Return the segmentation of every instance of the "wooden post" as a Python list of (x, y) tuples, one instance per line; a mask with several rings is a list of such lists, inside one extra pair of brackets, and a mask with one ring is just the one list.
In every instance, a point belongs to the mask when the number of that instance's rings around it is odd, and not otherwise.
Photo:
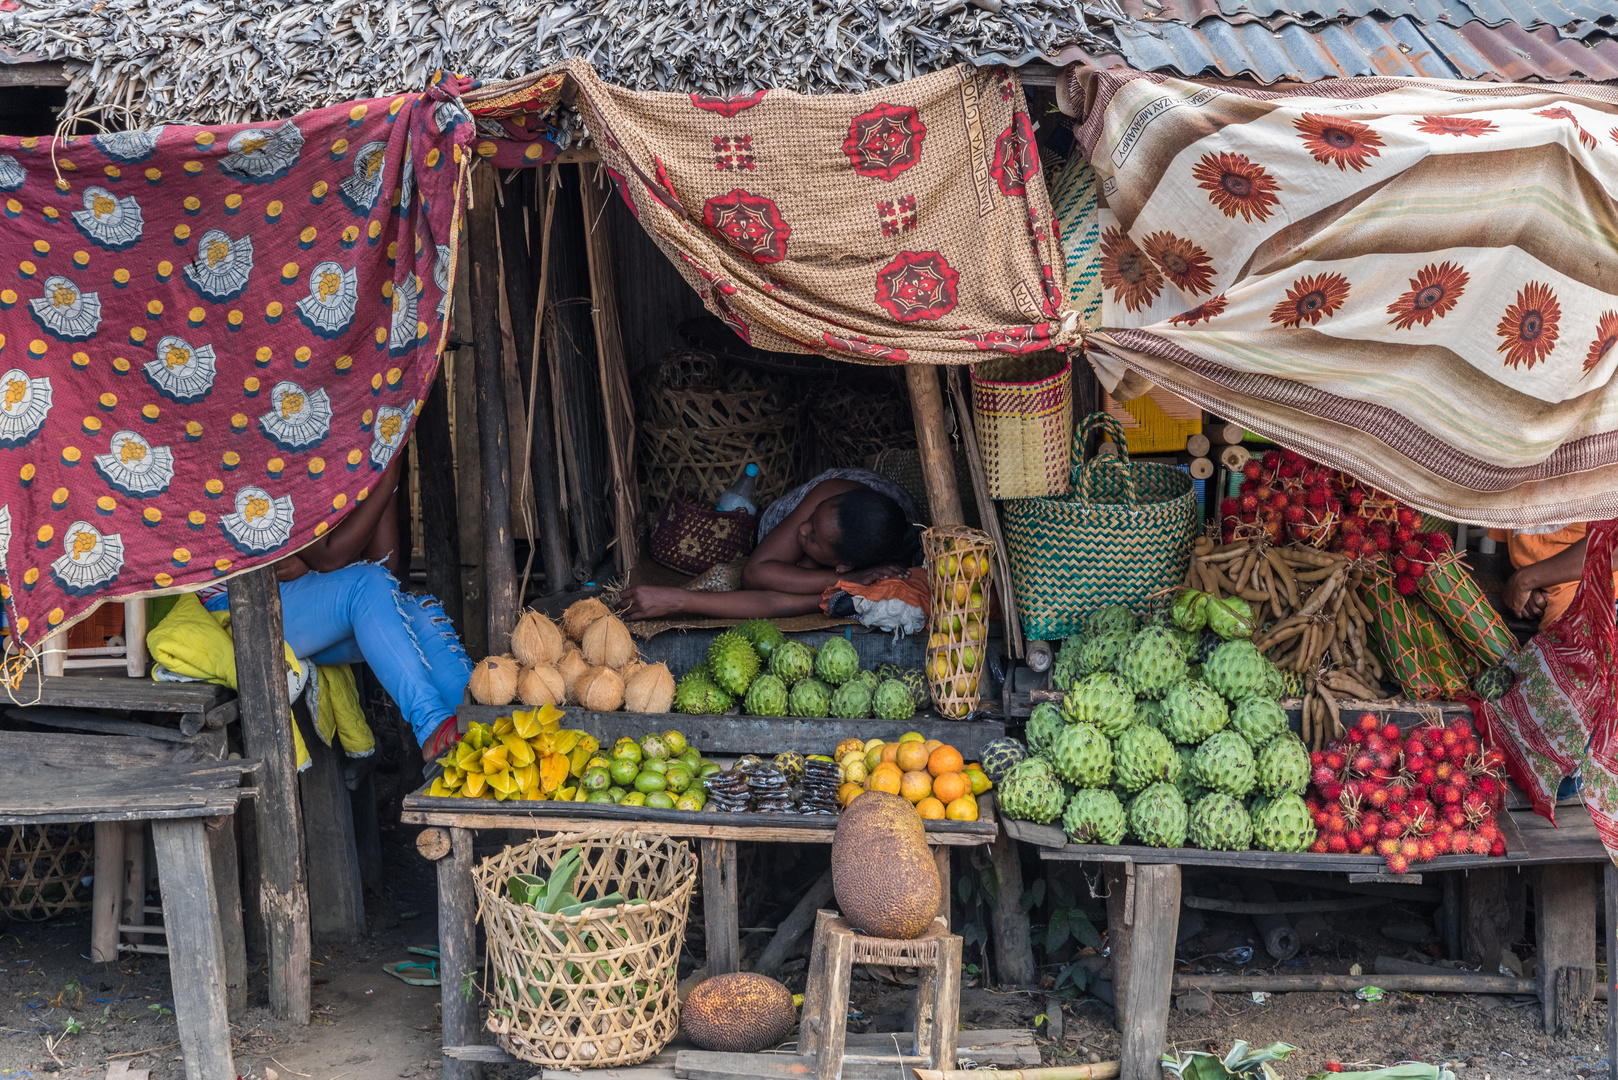
[(380, 836), (380, 824), (376, 799), (374, 768), (362, 767), (357, 787), (348, 794), (354, 828), (354, 839), (358, 855), (360, 879), (364, 890), (380, 893), (385, 888), (386, 876)]
[(119, 918), (122, 907), (122, 885), (124, 873), (124, 821), (100, 821), (95, 823), (94, 876), (92, 900), (90, 960), (97, 963), (116, 963), (118, 958)]
[(999, 597), (1004, 633), (1012, 657), (1023, 658), (1025, 648), (1015, 594), (1012, 588), (1009, 556), (1000, 522), (997, 503), (990, 497), (986, 470), (975, 434), (974, 422), (959, 366), (949, 368), (947, 376), (961, 440), (966, 453), (975, 499), (983, 529), (994, 543), (995, 573), (995, 596)]
[(1596, 872), (1595, 864), (1567, 863), (1539, 866), (1535, 876), (1536, 927), (1539, 988), (1546, 1034), (1569, 1033), (1579, 1025), (1593, 997), (1595, 957), (1591, 930), (1595, 924)]
[(167, 924), (172, 930), (167, 940), (175, 1016), (187, 1080), (216, 1080), (235, 1076), (225, 998), (226, 975), (220, 929), (220, 916), (202, 818), (156, 819), (152, 822)]
[(497, 217), (496, 169), (484, 163), (473, 170), (467, 225), (480, 461), (483, 533), (483, 568), (486, 582), (488, 650), (492, 653), (505, 652), (519, 609), (510, 498), (510, 446), (499, 313), (499, 283), (500, 265)]
[(224, 981), (227, 1009), (238, 1016), (246, 1010), (248, 1001), (247, 968), (244, 929), (236, 839), (231, 817), (208, 819), (205, 831), (217, 900), (225, 977)]
[(310, 723), (302, 726), (311, 764), (299, 775), (300, 801), (303, 811), (312, 940), (324, 943), (357, 941), (367, 935), (362, 886), (351, 805), (338, 753), (323, 742)]
[(951, 846), (942, 844), (935, 844), (932, 852), (941, 887), (937, 917), (943, 919), (946, 929), (951, 925), (952, 887)]
[(121, 922), (125, 925), (141, 926), (147, 923), (145, 911), (147, 867), (146, 860), (145, 830), (148, 824), (143, 821), (124, 822), (123, 861), (124, 870), (121, 876)]
[(1106, 885), (1107, 929), (1110, 948), (1110, 964), (1113, 975), (1115, 1027), (1119, 1032), (1126, 1032), (1129, 1025), (1129, 964), (1134, 916), (1134, 897), (1136, 863), (1104, 863), (1103, 872)]
[(1160, 1061), (1166, 1037), (1181, 894), (1181, 868), (1174, 864), (1143, 864), (1135, 866), (1135, 900), (1128, 961), (1128, 1011), (1121, 1051), (1121, 1080), (1161, 1080), (1162, 1072)]
[[(472, 831), (454, 827), (449, 830), (450, 851), (437, 861), (442, 1040), (445, 1047), (471, 1045), (478, 1041), (478, 995), (475, 990), (470, 996), (463, 994), (462, 985), (465, 978), (476, 973), (476, 901), (472, 880), (473, 856)], [(484, 1073), (481, 1063), (444, 1057), (443, 1080), (483, 1080)]]
[(1037, 981), (1031, 944), (1029, 915), (1021, 907), (1023, 884), (1018, 842), (1001, 830), (989, 846), (989, 852), (996, 874), (997, 892), (990, 916), (999, 981), (1003, 986), (1031, 986)]
[(67, 644), (67, 633), (63, 631), (47, 637), (41, 647), (40, 656), (40, 672), (47, 677), (61, 676), (64, 672)]
[(259, 899), (267, 933), (270, 1006), (276, 1017), (307, 1025), (310, 1006), (310, 918), (304, 862), (304, 834), (299, 802), (284, 653), (280, 594), (273, 567), (268, 565), (231, 579), (228, 586), (234, 639), (242, 645), (235, 652), (239, 701), (239, 719), (246, 757), (262, 759), (255, 810), (261, 879)]
[(147, 628), (147, 602), (144, 598), (124, 602), (125, 621), (124, 626), (124, 636), (126, 644), (126, 672), (130, 678), (143, 678), (146, 674), (148, 656), (146, 642)]
[(739, 931), (735, 841), (704, 838), (701, 842), (701, 864), (707, 958), (707, 973), (710, 978), (739, 971)]
[(1606, 935), (1605, 955), (1607, 976), (1605, 988), (1607, 1001), (1607, 1012), (1608, 1080), (1618, 1080), (1618, 867), (1609, 860), (1603, 864), (1604, 927)]
[(932, 524), (936, 526), (964, 524), (964, 517), (948, 437), (944, 406), (936, 372), (932, 366), (920, 363), (905, 364), (907, 382), (917, 434), (920, 463), (929, 503)]
[(1502, 950), (1516, 940), (1522, 929), (1523, 889), (1520, 872), (1498, 868), (1486, 867), (1465, 870), (1462, 885), (1460, 921), (1462, 959), (1471, 964), (1482, 964), (1485, 970), (1493, 971), (1499, 963)]
[(472, 349), (466, 347), (457, 350), (453, 364), (453, 398), (456, 519), (459, 533), (464, 623), (462, 641), (469, 656), (483, 656), (500, 651), (491, 649), (487, 637), (487, 583), (483, 568), (482, 473), (475, 373)]
[(447, 365), (442, 363), (416, 423), (415, 438), (418, 454), (418, 470), (423, 540), (423, 557), (427, 589), (438, 600), (460, 636), (464, 639), (465, 623), (462, 598), (460, 534), (457, 524), (454, 455), (449, 419)]

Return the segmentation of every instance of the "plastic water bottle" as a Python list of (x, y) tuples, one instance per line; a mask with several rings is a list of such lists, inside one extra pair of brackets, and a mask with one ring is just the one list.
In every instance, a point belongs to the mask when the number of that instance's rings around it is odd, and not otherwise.
[(756, 464), (750, 463), (745, 467), (743, 475), (722, 493), (717, 504), (717, 509), (722, 512), (732, 512), (738, 510), (746, 510), (749, 514), (756, 515), (758, 510), (755, 498), (756, 485), (760, 470)]

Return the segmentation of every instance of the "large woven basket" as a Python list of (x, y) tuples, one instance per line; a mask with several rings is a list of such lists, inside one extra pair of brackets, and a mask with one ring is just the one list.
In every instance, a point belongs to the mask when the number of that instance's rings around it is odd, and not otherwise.
[[(678, 965), (692, 892), (697, 876), (697, 861), (688, 844), (662, 836), (624, 829), (540, 837), (484, 860), (473, 872), (487, 938), (486, 1025), (507, 1052), (527, 1062), (557, 1069), (631, 1066), (653, 1057), (672, 1039), (679, 1027)], [(575, 846), (582, 849), (583, 867), (574, 884), (573, 893), (584, 900), (616, 891), (646, 904), (587, 910), (577, 915), (546, 914), (510, 899), (505, 886), (511, 876), (522, 873), (548, 878), (560, 857)]]
[(1053, 352), (993, 359), (974, 365), (971, 371), (974, 421), (991, 499), (1007, 499), (1064, 495), (1070, 491), (1070, 446), (1073, 427), (1072, 365), (1069, 358)]
[(656, 562), (688, 575), (702, 574), (716, 565), (728, 563), (751, 552), (757, 523), (747, 510), (720, 511), (711, 504), (702, 504), (690, 491), (675, 491), (659, 513), (650, 537), (649, 554)]
[(92, 888), (86, 880), (93, 872), (93, 826), (68, 824), (43, 826), (14, 825), (10, 827), (4, 850), (4, 878), (0, 882), (0, 914), (19, 921), (42, 921), (64, 914), (87, 910), (91, 906)]
[[(1028, 640), (1054, 640), (1075, 632), (1090, 609), (1122, 603), (1143, 612), (1152, 606), (1152, 598), (1183, 580), (1196, 523), (1195, 491), (1188, 473), (1165, 465), (1131, 461), (1121, 424), (1107, 413), (1094, 413), (1078, 428), (1073, 443), (1073, 493), (1069, 496), (1012, 500), (1004, 502), (1004, 531), (1018, 608)], [(1086, 463), (1084, 449), (1090, 432), (1099, 429), (1118, 446), (1118, 456), (1100, 456)]]

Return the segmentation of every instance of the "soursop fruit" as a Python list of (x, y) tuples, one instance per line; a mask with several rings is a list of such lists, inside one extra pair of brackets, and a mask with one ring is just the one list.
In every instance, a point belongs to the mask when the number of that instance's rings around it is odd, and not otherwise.
[(1262, 850), (1285, 852), (1301, 852), (1306, 850), (1316, 841), (1317, 829), (1306, 805), (1301, 797), (1295, 794), (1286, 794), (1270, 800), (1252, 813), (1254, 846)]
[(1084, 788), (1075, 792), (1068, 801), (1062, 816), (1062, 827), (1072, 842), (1084, 844), (1119, 845), (1128, 829), (1126, 814), (1116, 794), (1110, 790)]
[(1166, 848), (1176, 848), (1184, 845), (1188, 824), (1188, 811), (1184, 801), (1176, 788), (1166, 783), (1157, 783), (1146, 788), (1131, 801), (1129, 815), (1131, 832), (1147, 846)]
[(1104, 672), (1085, 676), (1065, 696), (1061, 708), (1062, 715), (1067, 722), (1094, 723), (1108, 739), (1118, 737), (1135, 722), (1135, 696), (1125, 681), (1116, 674)]
[(1079, 676), (1078, 668), (1079, 656), (1083, 642), (1083, 635), (1075, 634), (1068, 637), (1059, 648), (1052, 671), (1052, 682), (1056, 689), (1066, 691)]
[(1114, 758), (1112, 743), (1092, 724), (1070, 724), (1064, 726), (1057, 734), (1048, 754), (1058, 776), (1063, 780), (1080, 788), (1092, 788), (1105, 787), (1112, 781)]
[(1128, 647), (1116, 665), (1116, 671), (1137, 697), (1160, 699), (1167, 690), (1185, 677), (1186, 663), (1179, 643), (1166, 628), (1156, 625), (1148, 625), (1137, 632), (1130, 640)]
[(1230, 726), (1237, 731), (1257, 750), (1288, 731), (1288, 721), (1285, 713), (1275, 701), (1269, 698), (1253, 696), (1240, 699), (1231, 711)]
[(840, 686), (833, 692), (830, 704), (830, 716), (841, 719), (869, 719), (872, 715), (872, 694), (863, 681), (852, 679)]
[(1205, 607), (1208, 628), (1227, 641), (1250, 638), (1257, 627), (1251, 607), (1246, 600), (1235, 597), (1214, 598), (1210, 596)]
[(1166, 628), (1175, 642), (1179, 647), (1183, 660), (1188, 664), (1198, 659), (1198, 650), (1200, 642), (1200, 633), (1181, 629), (1172, 625)]
[(1175, 749), (1180, 762), (1179, 772), (1174, 784), (1180, 792), (1188, 807), (1193, 805), (1205, 795), (1208, 794), (1208, 790), (1198, 782), (1193, 765), (1196, 746), (1180, 746)]
[(766, 673), (757, 677), (749, 688), (743, 703), (743, 712), (748, 715), (767, 717), (779, 717), (788, 715), (789, 699), (789, 691), (787, 685), (777, 675)]
[(1038, 757), (1027, 759), (1013, 767), (998, 786), (998, 805), (1003, 812), (1016, 819), (1048, 824), (1062, 813), (1066, 801), (1062, 784), (1047, 761)]
[(832, 696), (831, 688), (816, 678), (806, 677), (793, 684), (789, 694), (789, 715), (797, 717), (820, 718), (829, 716)]
[(1121, 634), (1127, 637), (1133, 635), (1138, 628), (1138, 621), (1134, 612), (1125, 605), (1108, 605), (1090, 612), (1084, 619), (1083, 632), (1086, 638), (1106, 634)]
[(999, 784), (1010, 769), (1028, 756), (1027, 747), (1017, 739), (1003, 736), (985, 745), (981, 753), (980, 762), (986, 774), (992, 782)]
[(1117, 633), (1087, 635), (1077, 651), (1075, 674), (1079, 678), (1098, 673), (1114, 671), (1128, 648), (1132, 635)]
[(1044, 702), (1034, 707), (1025, 728), (1025, 734), (1028, 750), (1035, 755), (1043, 755), (1053, 743), (1056, 736), (1066, 723), (1060, 707), (1054, 703)]
[(1496, 665), (1481, 669), (1472, 679), (1472, 688), (1479, 698), (1487, 702), (1495, 702), (1504, 697), (1513, 687), (1516, 679), (1513, 669), (1505, 665)]
[(1121, 734), (1113, 748), (1113, 772), (1116, 785), (1131, 793), (1140, 791), (1152, 784), (1165, 781), (1173, 783), (1181, 772), (1181, 758), (1161, 731), (1143, 724), (1136, 724)]
[(873, 670), (862, 670), (857, 672), (852, 681), (858, 681), (864, 684), (873, 697), (883, 679)]
[(908, 688), (912, 696), (914, 708), (918, 710), (926, 707), (930, 699), (930, 692), (924, 670), (912, 668), (902, 668), (895, 664), (886, 663), (879, 666), (875, 672), (881, 682), (891, 679), (898, 680)]
[(879, 684), (872, 699), (872, 711), (877, 719), (893, 721), (902, 721), (910, 719), (915, 714), (916, 706), (909, 687), (903, 682), (897, 679), (888, 679)]
[(1208, 594), (1197, 590), (1186, 588), (1177, 593), (1171, 605), (1170, 616), (1174, 625), (1185, 631), (1200, 632), (1207, 624), (1207, 604), (1210, 598)]
[(1234, 702), (1246, 697), (1261, 696), (1275, 697), (1274, 666), (1247, 638), (1227, 642), (1216, 648), (1204, 666), (1204, 680), (1229, 701)]
[(1253, 827), (1248, 812), (1238, 800), (1224, 793), (1215, 792), (1202, 797), (1189, 809), (1188, 838), (1193, 846), (1207, 850), (1232, 851), (1246, 851), (1252, 846)]
[(702, 711), (707, 691), (715, 688), (706, 663), (702, 663), (689, 670), (677, 684), (673, 700), (673, 707), (676, 712), (696, 714)]
[(1146, 698), (1136, 698), (1136, 723), (1160, 729), (1162, 728), (1164, 717), (1162, 702), (1158, 699)]
[(734, 631), (746, 639), (753, 645), (761, 660), (765, 665), (769, 664), (776, 649), (788, 640), (779, 628), (766, 619), (753, 619), (742, 622), (735, 627)]
[(798, 641), (789, 640), (775, 648), (769, 660), (770, 671), (791, 687), (813, 674), (814, 656), (808, 645)]
[(815, 662), (815, 675), (829, 685), (840, 686), (852, 679), (859, 673), (859, 657), (854, 647), (847, 639), (838, 637), (829, 640), (821, 646)]
[(1173, 742), (1184, 744), (1199, 744), (1215, 733), (1224, 729), (1229, 721), (1228, 709), (1224, 700), (1216, 691), (1205, 683), (1187, 680), (1170, 689), (1163, 699), (1163, 731)]
[(729, 694), (738, 697), (744, 695), (759, 671), (760, 665), (759, 655), (746, 638), (732, 630), (719, 635), (710, 646), (707, 661), (715, 684)]
[(1193, 758), (1193, 768), (1198, 782), (1207, 788), (1239, 798), (1245, 797), (1256, 784), (1256, 765), (1251, 746), (1236, 731), (1224, 730), (1215, 734), (1198, 746)]
[(1267, 743), (1257, 754), (1255, 764), (1257, 789), (1265, 795), (1273, 797), (1288, 793), (1302, 795), (1306, 790), (1310, 776), (1310, 755), (1301, 740), (1290, 731)]

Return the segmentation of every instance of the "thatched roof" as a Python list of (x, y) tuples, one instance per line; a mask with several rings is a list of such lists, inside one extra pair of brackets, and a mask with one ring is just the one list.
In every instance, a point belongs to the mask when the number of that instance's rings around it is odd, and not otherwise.
[(433, 71), (443, 68), (494, 81), (528, 73), (566, 57), (584, 57), (608, 81), (638, 89), (730, 93), (765, 86), (815, 93), (864, 90), (958, 63), (1019, 65), (1077, 48), (1110, 49), (1094, 27), (1117, 16), (1109, 0), (1071, 4), (1050, 0), (528, 0), (398, 0), (383, 5), (364, 0), (23, 0), (20, 10), (0, 15), (0, 42), (68, 64), (70, 105), (125, 103), (140, 126), (163, 122), (222, 123), (278, 117), (341, 101), (420, 89)]

